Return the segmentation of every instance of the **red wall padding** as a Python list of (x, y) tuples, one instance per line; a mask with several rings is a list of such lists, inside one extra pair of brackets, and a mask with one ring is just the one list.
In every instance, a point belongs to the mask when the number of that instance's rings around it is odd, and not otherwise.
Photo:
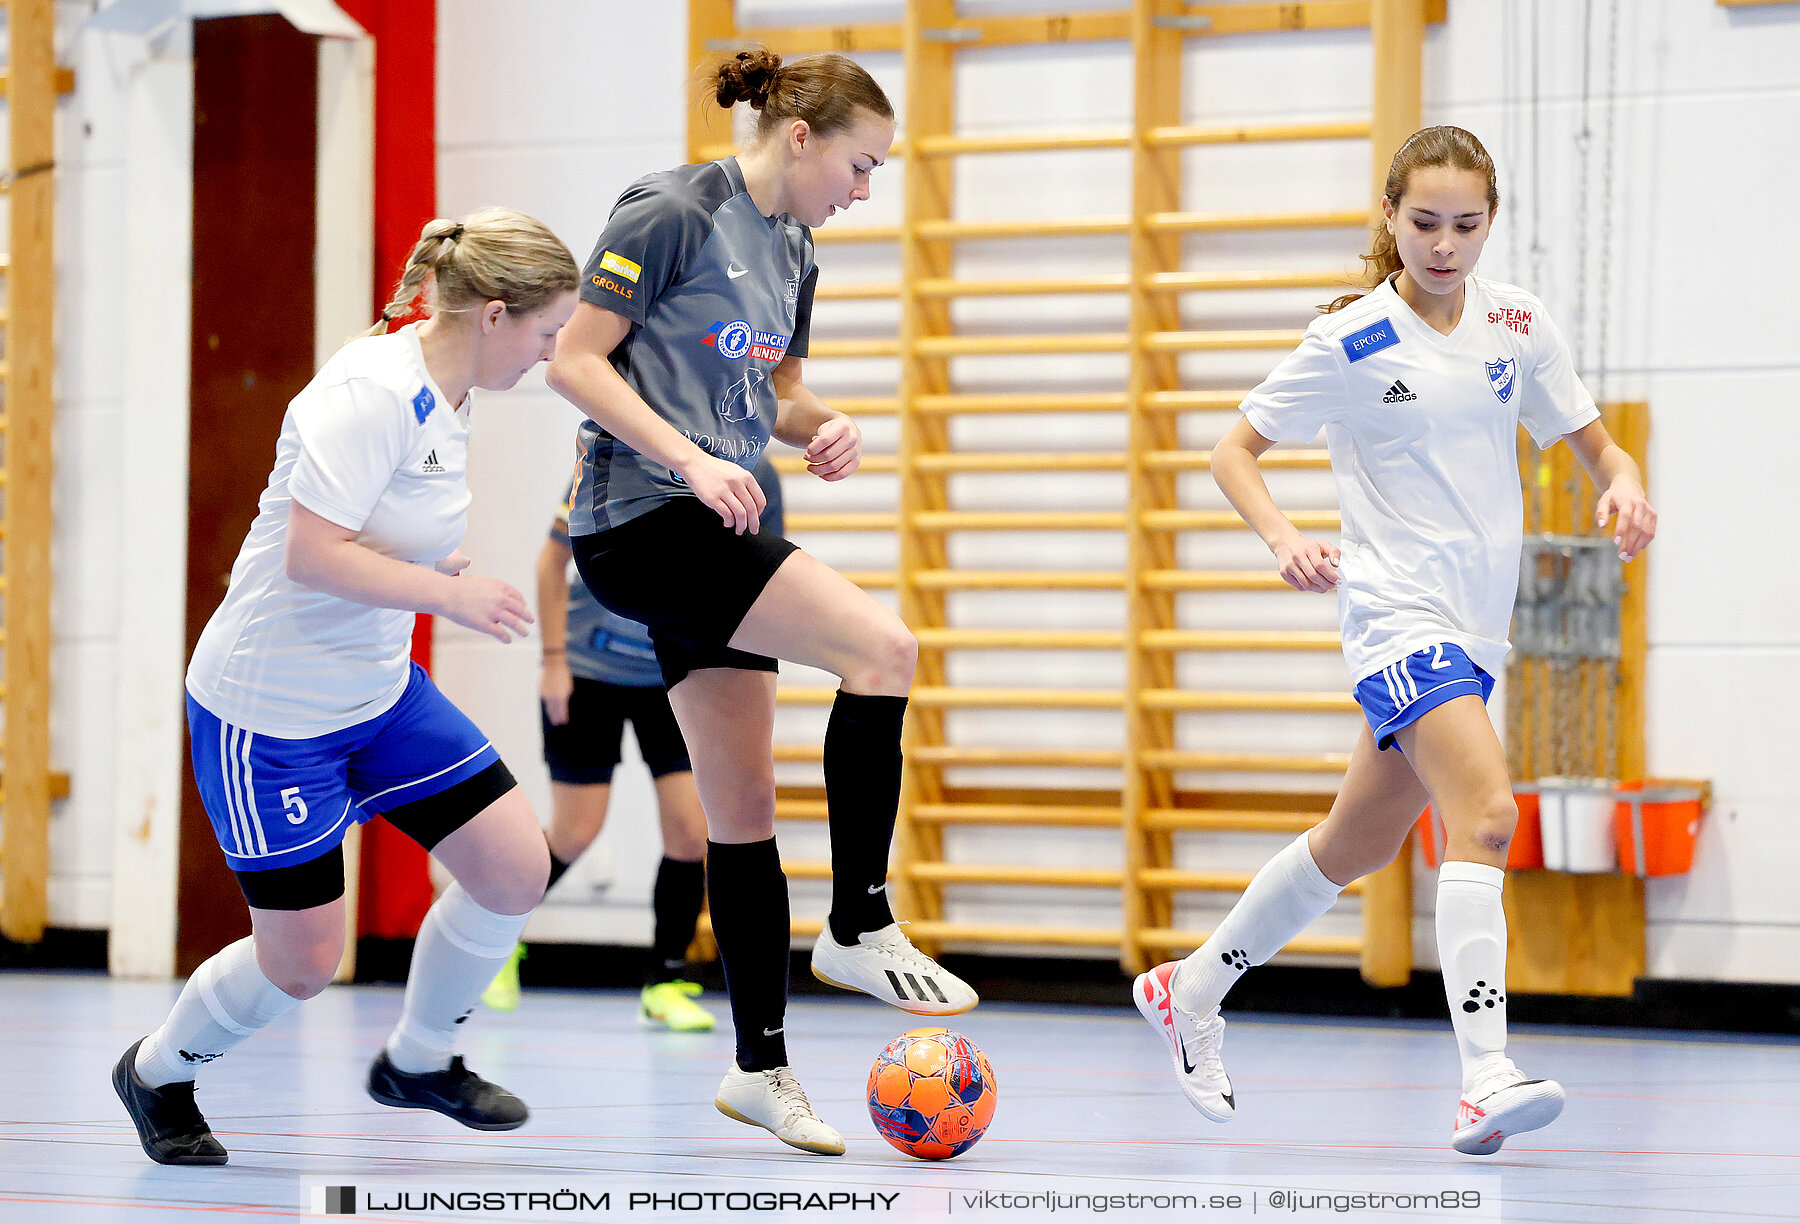
[[(337, 0), (341, 7), (371, 34), (375, 42), (374, 275), (371, 320), (385, 305), (422, 227), (436, 215), (435, 76), (436, 66), (436, 0)], [(386, 938), (412, 938), (432, 900), (425, 851), (378, 818), (363, 827), (358, 915), (359, 934)], [(415, 628), (413, 657), (429, 669), (431, 658), (431, 618), (421, 615)]]

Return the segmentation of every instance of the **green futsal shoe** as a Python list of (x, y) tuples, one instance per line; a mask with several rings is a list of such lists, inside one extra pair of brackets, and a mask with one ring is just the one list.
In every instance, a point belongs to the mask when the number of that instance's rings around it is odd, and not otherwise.
[(641, 991), (640, 1023), (647, 1027), (664, 1027), (675, 1032), (703, 1032), (712, 1030), (716, 1023), (713, 1015), (692, 1000), (702, 992), (701, 986), (690, 981), (675, 980), (646, 986)]

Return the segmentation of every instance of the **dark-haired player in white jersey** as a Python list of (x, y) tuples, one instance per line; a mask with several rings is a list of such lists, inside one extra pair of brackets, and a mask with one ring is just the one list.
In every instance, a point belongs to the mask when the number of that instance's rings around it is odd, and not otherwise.
[[(511, 950), (544, 890), (549, 861), (535, 817), (492, 745), (408, 657), (415, 612), (432, 613), (508, 642), (532, 620), (521, 594), (497, 579), (462, 574), (471, 388), (507, 389), (552, 353), (556, 335), (575, 309), (577, 269), (566, 247), (534, 218), (497, 208), (425, 225), (394, 298), (369, 334), (342, 347), (292, 401), (283, 420), (273, 471), (221, 602), (199, 639), (186, 679), (194, 774), (214, 831), (250, 907), (253, 933), (210, 957), (189, 979), (164, 1024), (124, 1052), (112, 1077), (148, 1156), (163, 1164), (220, 1165), (228, 1158), (194, 1103), (195, 1073), (332, 981), (345, 939), (343, 835), (378, 812), (437, 857), (455, 879), (421, 923), (397, 1027), (369, 1070), (368, 1092), (384, 1105), (435, 1110), (477, 1130), (511, 1130), (528, 1119), (523, 1101), (469, 1071), (454, 1051), (460, 1025)], [(386, 335), (389, 321), (405, 314), (429, 281), (430, 319)]]
[(870, 175), (885, 159), (895, 132), (892, 107), (869, 74), (840, 54), (811, 55), (788, 63), (761, 49), (739, 53), (718, 68), (715, 97), (726, 107), (744, 100), (759, 114), (756, 140), (739, 156), (644, 177), (621, 196), (584, 272), (583, 302), (559, 344), (549, 383), (584, 412), (582, 476), (569, 523), (577, 563), (591, 590), (611, 611), (648, 626), (707, 812), (709, 899), (736, 1027), (737, 1059), (715, 1098), (720, 1110), (812, 1153), (842, 1154), (842, 1137), (817, 1118), (791, 1071), (784, 1040), (789, 922), (786, 884), (775, 843), (772, 738), (777, 657), (818, 667), (842, 678), (823, 745), (833, 871), (832, 911), (812, 955), (814, 975), (921, 1014), (950, 1015), (976, 1006), (976, 992), (910, 945), (887, 906), (886, 876), (901, 780), (900, 732), (918, 645), (898, 615), (759, 523), (764, 501), (750, 470), (772, 436), (805, 449), (809, 470), (827, 481), (847, 478), (861, 462), (861, 432), (802, 383), (816, 273), (810, 229), (868, 194)]
[[(1427, 800), (1444, 819), (1448, 839), (1435, 908), (1440, 961), (1462, 1064), (1462, 1091), (1451, 1143), (1460, 1153), (1491, 1154), (1509, 1137), (1554, 1121), (1565, 1095), (1554, 1081), (1528, 1079), (1506, 1055), (1504, 865), (1517, 814), (1503, 750), (1484, 707), (1504, 658), (1520, 563), (1523, 510), (1514, 439), (1521, 423), (1541, 448), (1566, 440), (1601, 491), (1595, 513), (1600, 526), (1616, 516), (1613, 539), (1627, 562), (1651, 542), (1657, 524), (1634, 461), (1611, 440), (1558, 332), (1530, 292), (1472, 276), (1499, 202), (1493, 162), (1474, 136), (1453, 126), (1416, 132), (1393, 158), (1370, 264), (1374, 287), (1332, 303), (1293, 353), (1245, 400), (1240, 418), (1213, 452), (1214, 477), (1236, 509), (1272, 549), (1284, 580), (1301, 591), (1337, 592), (1344, 649), (1367, 721), (1329, 816), (1267, 863), (1208, 941), (1189, 957), (1140, 975), (1133, 992), (1139, 1010), (1167, 1041), (1184, 1094), (1206, 1117), (1227, 1122), (1237, 1105), (1221, 1060), (1220, 1002), (1247, 967), (1263, 963), (1333, 904), (1344, 885), (1391, 862)], [(1308, 441), (1324, 430), (1343, 513), (1341, 548), (1305, 538), (1274, 505), (1256, 461), (1276, 440)]]

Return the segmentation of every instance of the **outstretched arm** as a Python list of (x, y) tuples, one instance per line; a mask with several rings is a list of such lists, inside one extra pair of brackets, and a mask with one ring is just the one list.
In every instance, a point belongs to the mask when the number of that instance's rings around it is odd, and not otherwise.
[(1613, 539), (1622, 561), (1630, 561), (1647, 546), (1655, 536), (1658, 516), (1647, 500), (1639, 467), (1632, 457), (1614, 442), (1602, 423), (1596, 420), (1564, 438), (1600, 492), (1595, 509), (1596, 524), (1602, 528), (1616, 515)]

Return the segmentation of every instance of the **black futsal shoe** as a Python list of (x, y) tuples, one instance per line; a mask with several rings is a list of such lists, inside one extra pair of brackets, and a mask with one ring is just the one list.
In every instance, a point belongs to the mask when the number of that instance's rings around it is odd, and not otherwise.
[(195, 1104), (193, 1081), (177, 1081), (155, 1089), (146, 1084), (135, 1070), (135, 1058), (143, 1037), (127, 1049), (113, 1070), (112, 1083), (135, 1126), (145, 1153), (155, 1162), (167, 1165), (222, 1165), (228, 1162), (228, 1153), (217, 1140)]
[(529, 1112), (524, 1102), (511, 1093), (468, 1070), (461, 1056), (454, 1057), (446, 1070), (414, 1074), (398, 1070), (384, 1049), (372, 1063), (367, 1084), (369, 1095), (378, 1102), (400, 1108), (432, 1109), (476, 1130), (493, 1131), (515, 1130), (529, 1119)]

